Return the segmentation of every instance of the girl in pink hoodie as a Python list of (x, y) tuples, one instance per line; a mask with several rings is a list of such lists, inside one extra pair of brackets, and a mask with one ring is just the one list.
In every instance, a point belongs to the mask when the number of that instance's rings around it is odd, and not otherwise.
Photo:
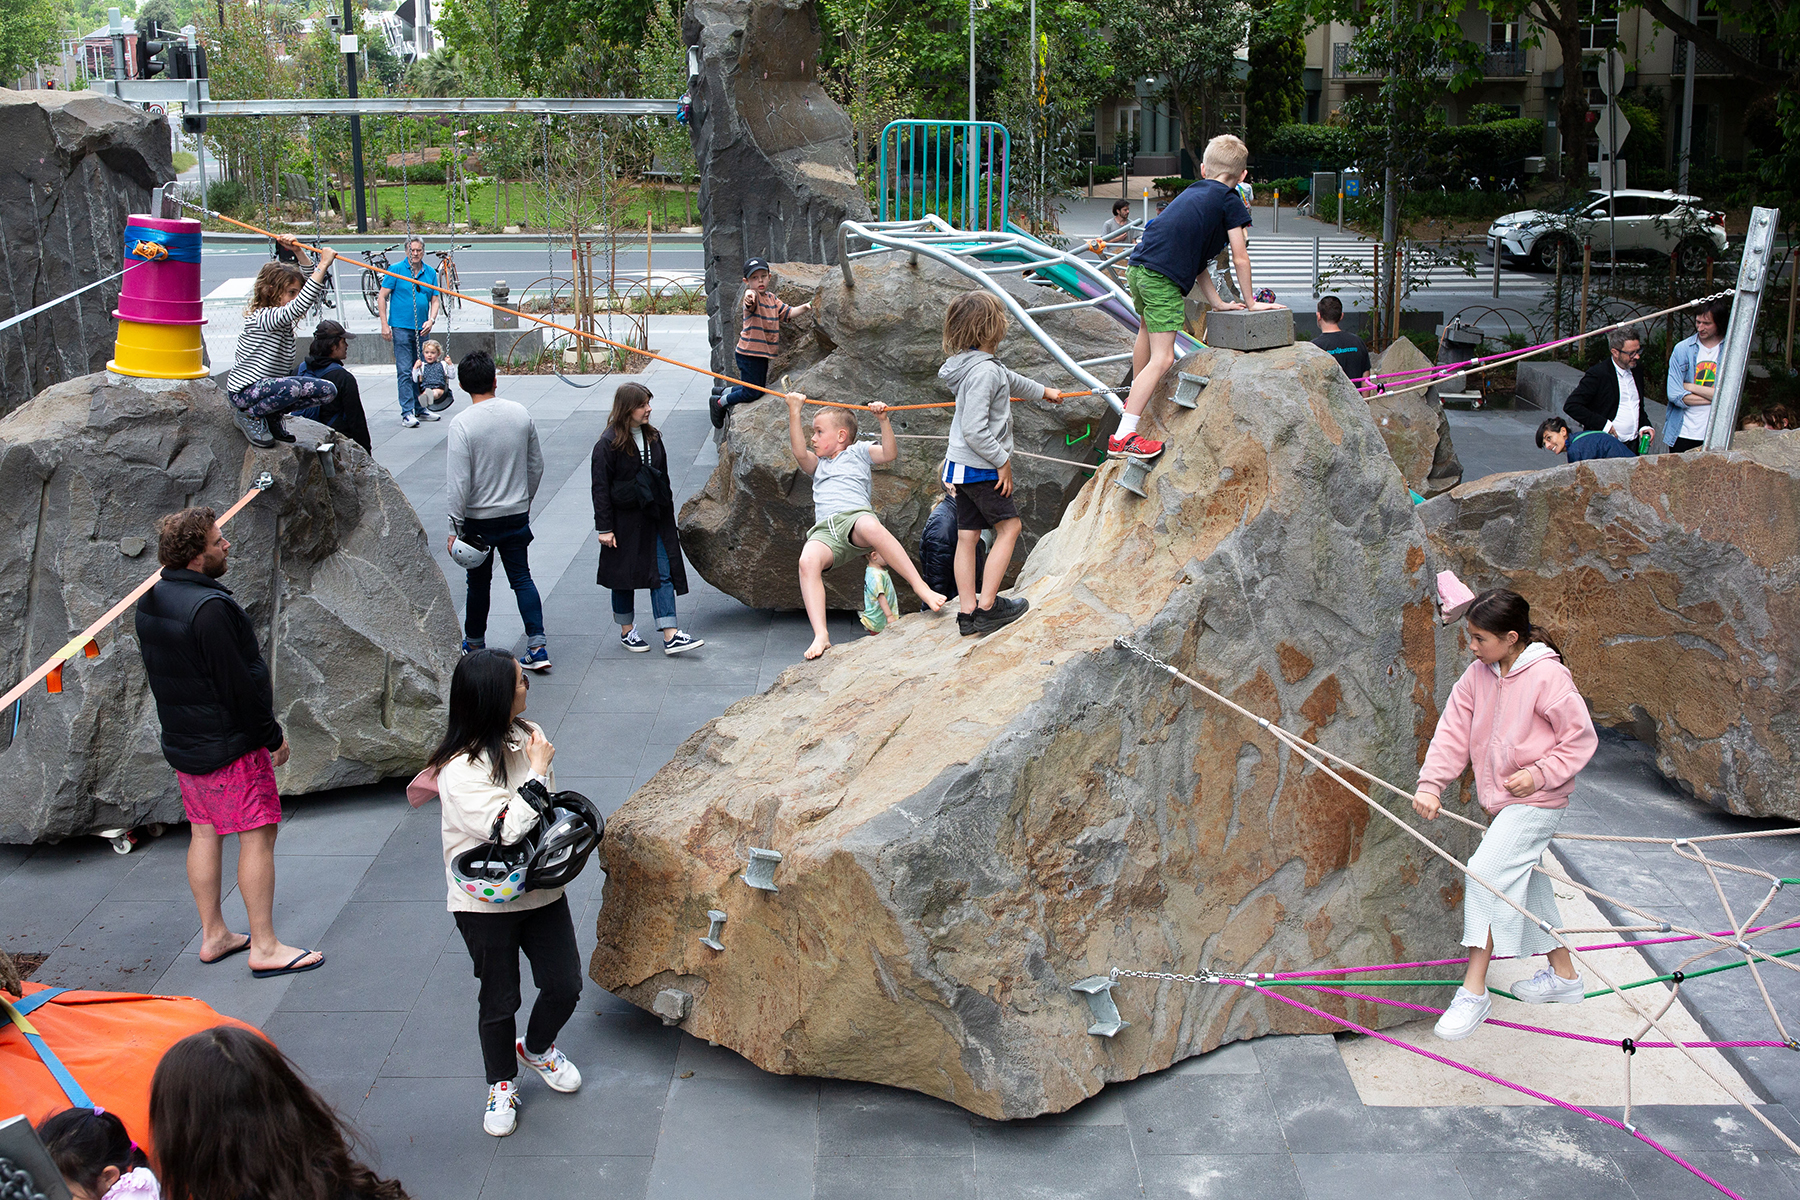
[[(1426, 820), (1437, 818), (1442, 790), (1473, 764), (1476, 796), (1492, 820), (1468, 866), (1472, 875), (1480, 876), (1553, 929), (1562, 926), (1549, 878), (1534, 870), (1560, 822), (1576, 775), (1593, 755), (1598, 743), (1589, 712), (1552, 640), (1530, 621), (1528, 602), (1508, 589), (1492, 589), (1475, 598), (1465, 617), (1475, 659), (1454, 687), (1421, 768), (1414, 807)], [(1492, 956), (1517, 957), (1547, 953), (1549, 965), (1512, 989), (1519, 1000), (1531, 1003), (1580, 1003), (1586, 991), (1568, 952), (1551, 935), (1472, 878), (1466, 883), (1463, 943), (1472, 950), (1464, 982), (1435, 1028), (1437, 1036), (1450, 1042), (1467, 1038), (1492, 1010), (1485, 977)]]

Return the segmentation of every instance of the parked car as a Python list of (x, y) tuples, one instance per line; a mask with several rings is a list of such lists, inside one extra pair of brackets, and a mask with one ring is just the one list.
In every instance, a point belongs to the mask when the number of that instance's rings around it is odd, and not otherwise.
[(1554, 270), (1560, 246), (1566, 265), (1580, 260), (1582, 241), (1590, 242), (1601, 259), (1614, 244), (1620, 258), (1665, 258), (1676, 253), (1680, 269), (1687, 274), (1703, 271), (1708, 260), (1723, 258), (1729, 246), (1722, 213), (1707, 208), (1701, 198), (1667, 191), (1621, 190), (1611, 193), (1612, 211), (1608, 213), (1609, 193), (1591, 190), (1580, 202), (1560, 212), (1524, 210), (1503, 215), (1491, 224), (1487, 237), (1488, 249), (1503, 258), (1545, 270)]

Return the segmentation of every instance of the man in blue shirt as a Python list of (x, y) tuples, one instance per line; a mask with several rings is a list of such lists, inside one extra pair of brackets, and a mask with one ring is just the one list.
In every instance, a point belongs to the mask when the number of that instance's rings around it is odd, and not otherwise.
[(383, 275), (378, 304), (381, 337), (392, 342), (398, 379), (398, 396), (402, 425), (416, 429), (422, 420), (435, 422), (441, 418), (419, 403), (419, 388), (412, 375), (414, 364), (422, 358), (421, 345), (434, 326), (440, 311), (441, 295), (436, 289), (440, 281), (434, 268), (424, 264), (425, 244), (416, 236), (408, 240), (406, 263), (399, 273), (405, 278)]

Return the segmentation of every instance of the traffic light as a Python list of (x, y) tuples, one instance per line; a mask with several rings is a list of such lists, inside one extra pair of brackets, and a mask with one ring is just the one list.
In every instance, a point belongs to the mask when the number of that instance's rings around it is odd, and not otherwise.
[(147, 80), (167, 70), (167, 63), (158, 60), (176, 43), (174, 39), (164, 39), (154, 19), (144, 22), (144, 29), (138, 33), (135, 43), (135, 60), (138, 78)]

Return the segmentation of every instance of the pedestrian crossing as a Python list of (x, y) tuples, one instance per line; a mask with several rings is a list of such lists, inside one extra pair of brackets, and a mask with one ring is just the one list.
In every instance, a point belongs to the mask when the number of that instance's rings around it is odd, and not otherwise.
[[(1314, 294), (1315, 269), (1324, 278), (1318, 294), (1366, 292), (1377, 244), (1353, 239), (1320, 239), (1317, 245), (1310, 239), (1262, 238), (1251, 236), (1250, 243), (1253, 282), (1257, 288), (1271, 288), (1282, 303), (1310, 301)], [(1492, 264), (1477, 264), (1475, 276), (1469, 275), (1447, 255), (1440, 257), (1421, 250), (1402, 260), (1409, 284), (1417, 284), (1416, 291), (1450, 292), (1475, 296), (1492, 296)], [(1534, 302), (1545, 288), (1544, 276), (1501, 268), (1500, 289), (1502, 298)]]

